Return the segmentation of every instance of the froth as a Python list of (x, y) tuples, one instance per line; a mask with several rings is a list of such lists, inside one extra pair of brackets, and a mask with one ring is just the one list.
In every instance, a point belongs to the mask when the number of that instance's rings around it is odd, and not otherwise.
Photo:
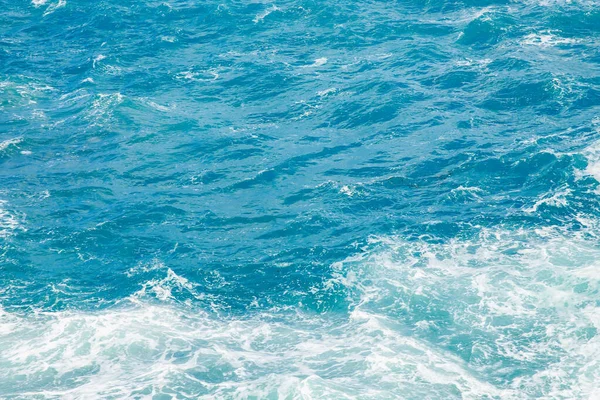
[(256, 15), (254, 19), (253, 20), (254, 23), (258, 23), (263, 21), (267, 16), (276, 11), (280, 10), (277, 6), (273, 5), (269, 8), (268, 8), (261, 13)]
[(597, 336), (600, 320), (600, 310), (596, 304), (596, 294), (600, 284), (597, 259), (600, 254), (600, 248), (586, 238), (587, 233), (573, 233), (550, 228), (536, 231), (483, 230), (476, 238), (451, 241), (443, 244), (404, 241), (396, 238), (374, 238), (372, 245), (380, 248), (338, 265), (337, 284), (347, 287), (352, 294), (356, 305), (355, 310), (395, 321), (422, 341), (450, 351), (465, 362), (466, 369), (503, 389), (502, 398), (538, 398), (547, 395), (552, 398), (582, 398), (590, 396), (598, 390), (593, 382), (600, 378), (600, 369), (596, 368), (600, 349), (600, 340)]
[(597, 261), (600, 249), (583, 234), (576, 235), (550, 228), (537, 230), (484, 230), (476, 237), (435, 244), (390, 237), (374, 238), (362, 253), (332, 266), (333, 277), (318, 290), (346, 292), (350, 305), (347, 313), (315, 314), (297, 307), (275, 308), (236, 317), (217, 316), (214, 312), (197, 308), (194, 302), (177, 301), (184, 295), (202, 299), (200, 288), (159, 261), (128, 270), (128, 278), (153, 275), (132, 298), (102, 312), (56, 312), (24, 315), (1, 311), (0, 347), (4, 349), (0, 356), (0, 390), (10, 395), (40, 395), (73, 398), (106, 397), (120, 398), (174, 394), (197, 398), (395, 398), (398, 392), (410, 394), (409, 398), (581, 398), (597, 394), (600, 316), (595, 300), (600, 281)]
[(592, 176), (600, 183), (600, 144), (596, 143), (588, 147), (583, 151), (583, 155), (587, 158), (588, 164), (584, 172), (588, 175)]
[(5, 150), (11, 146), (15, 146), (20, 143), (21, 143), (23, 139), (19, 137), (18, 138), (14, 138), (5, 140), (1, 142), (0, 143), (0, 152)]
[(22, 219), (16, 213), (6, 210), (7, 202), (0, 199), (0, 238), (6, 238), (12, 235), (19, 229), (23, 229), (20, 219)]
[(0, 358), (2, 382), (0, 389), (7, 395), (56, 396), (71, 398), (105, 397), (124, 398), (139, 395), (147, 396), (172, 393), (197, 398), (241, 398), (275, 396), (279, 398), (392, 398), (397, 390), (426, 394), (432, 392), (451, 393), (457, 389), (465, 395), (499, 395), (503, 392), (482, 381), (463, 368), (461, 360), (442, 351), (436, 350), (414, 338), (405, 337), (396, 330), (393, 321), (361, 311), (354, 312), (350, 320), (339, 324), (309, 315), (282, 315), (262, 314), (243, 319), (215, 319), (200, 311), (145, 303), (101, 313), (56, 313), (25, 317), (6, 313), (0, 314), (1, 321), (13, 324), (10, 331), (0, 331), (0, 341), (4, 350)]

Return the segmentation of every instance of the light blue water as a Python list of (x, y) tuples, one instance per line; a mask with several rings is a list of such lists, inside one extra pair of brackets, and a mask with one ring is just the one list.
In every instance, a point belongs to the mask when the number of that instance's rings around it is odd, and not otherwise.
[(600, 399), (600, 9), (595, 1), (536, 0), (516, 1), (368, 1), (328, 0), (236, 1), (0, 0), (0, 398), (13, 399), (172, 399)]

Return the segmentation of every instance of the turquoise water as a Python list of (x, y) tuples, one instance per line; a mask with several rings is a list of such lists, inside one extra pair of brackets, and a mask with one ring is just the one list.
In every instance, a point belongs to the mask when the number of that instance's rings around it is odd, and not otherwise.
[(331, 0), (234, 1), (0, 0), (0, 399), (32, 399), (591, 399), (600, 398), (600, 10), (596, 1), (537, 0), (515, 1), (365, 1)]

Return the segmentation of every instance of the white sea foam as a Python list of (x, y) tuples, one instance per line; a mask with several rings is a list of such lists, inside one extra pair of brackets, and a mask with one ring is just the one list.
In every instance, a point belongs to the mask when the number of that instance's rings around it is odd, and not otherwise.
[(324, 97), (335, 93), (339, 91), (337, 90), (339, 89), (331, 87), (333, 88), (329, 88), (322, 91), (317, 92), (317, 95), (321, 97)]
[[(66, 0), (58, 0), (58, 2), (57, 3), (53, 3), (48, 6), (43, 15), (44, 16), (46, 16), (54, 12), (58, 9), (63, 7), (67, 4)], [(46, 1), (43, 1), (45, 2), (41, 4), (45, 4)]]
[(537, 212), (539, 207), (543, 205), (551, 206), (556, 207), (566, 207), (568, 202), (567, 197), (572, 193), (571, 189), (565, 187), (559, 190), (554, 193), (542, 195), (531, 207), (527, 207), (522, 210), (528, 213), (532, 213)]
[(0, 238), (6, 238), (12, 235), (19, 229), (24, 229), (21, 222), (22, 216), (19, 216), (13, 212), (7, 211), (6, 207), (8, 203), (4, 200), (0, 200)]
[[(94, 125), (101, 123), (111, 118), (117, 106), (123, 102), (125, 98), (122, 94), (118, 93), (105, 94), (100, 94), (96, 95), (91, 107), (92, 108), (86, 111), (86, 117), (92, 120)], [(88, 95), (86, 94), (82, 96)]]
[[(440, 391), (458, 389), (466, 395), (499, 395), (503, 392), (473, 376), (455, 356), (432, 348), (419, 340), (401, 335), (393, 329), (393, 323), (381, 317), (358, 311), (352, 314), (350, 321), (340, 326), (334, 326), (326, 320), (307, 315), (283, 322), (264, 314), (245, 319), (218, 320), (202, 313), (168, 306), (140, 304), (133, 306), (101, 313), (51, 313), (27, 318), (4, 312), (0, 316), (0, 320), (11, 327), (10, 331), (0, 330), (0, 342), (4, 349), (0, 357), (1, 374), (5, 395), (45, 396), (69, 398), (113, 397), (120, 398), (176, 393), (187, 398), (265, 398), (271, 396), (278, 398), (392, 398), (396, 390), (404, 390), (408, 393), (428, 393), (430, 385), (436, 385)], [(25, 377), (27, 385), (16, 384)]]
[[(456, 240), (442, 245), (430, 245), (387, 238), (373, 240), (387, 250), (371, 253), (365, 258), (346, 261), (358, 266), (358, 272), (346, 266), (338, 266), (339, 271), (350, 270), (352, 276), (342, 275), (339, 282), (362, 293), (358, 308), (385, 315), (396, 309), (418, 318), (419, 311), (428, 310), (422, 317), (425, 322), (415, 327), (444, 337), (445, 344), (449, 346), (454, 338), (481, 332), (476, 341), (468, 340), (469, 352), (479, 374), (495, 375), (499, 364), (524, 363), (528, 366), (536, 365), (532, 373), (507, 381), (503, 388), (510, 391), (501, 397), (520, 398), (588, 398), (599, 389), (594, 384), (600, 377), (597, 359), (600, 354), (600, 339), (596, 334), (600, 321), (600, 310), (595, 300), (600, 283), (597, 260), (600, 255), (600, 247), (582, 237), (590, 232), (566, 235), (555, 229), (543, 229), (535, 232), (485, 231), (476, 239), (467, 241)], [(418, 305), (423, 303), (427, 305), (426, 310)], [(440, 324), (452, 327), (446, 330)]]
[(123, 398), (176, 394), (185, 398), (351, 398), (395, 398), (401, 392), (408, 398), (522, 399), (545, 398), (594, 398), (600, 379), (600, 311), (595, 298), (600, 285), (600, 247), (586, 239), (587, 233), (565, 235), (559, 230), (550, 228), (533, 231), (483, 230), (478, 237), (437, 244), (405, 241), (399, 238), (373, 238), (363, 253), (332, 265), (333, 277), (317, 290), (346, 292), (351, 305), (349, 315), (317, 314), (294, 308), (275, 308), (240, 317), (220, 317), (175, 300), (175, 291), (202, 296), (196, 285), (158, 261), (129, 270), (129, 277), (153, 274), (138, 293), (118, 307), (100, 312), (57, 312), (26, 315), (0, 310), (0, 392), (9, 395), (60, 397), (77, 399), (102, 397)]
[(600, 143), (596, 143), (586, 148), (583, 152), (583, 155), (587, 158), (588, 164), (584, 172), (584, 173), (593, 177), (600, 183)]
[(468, 59), (464, 59), (456, 61), (455, 63), (457, 66), (466, 67), (470, 67), (472, 66), (477, 67), (481, 69), (484, 69), (494, 60), (490, 59), (484, 59), (476, 60), (470, 59), (466, 58)]
[(20, 137), (16, 137), (18, 138), (13, 138), (5, 140), (1, 142), (0, 143), (0, 152), (5, 150), (11, 146), (15, 146), (22, 142), (23, 139)]
[(568, 5), (576, 5), (582, 7), (586, 7), (593, 11), (597, 5), (597, 0), (529, 0), (528, 3), (532, 3), (536, 5), (547, 7), (552, 7)]
[(167, 106), (161, 105), (153, 101), (147, 99), (143, 99), (147, 105), (159, 111), (164, 112), (168, 112), (172, 111), (175, 107), (175, 105)]
[(539, 33), (532, 33), (525, 36), (521, 42), (522, 45), (531, 45), (541, 47), (550, 47), (558, 45), (569, 45), (578, 43), (579, 40), (575, 39), (567, 38), (562, 38), (550, 32), (543, 32)]
[(461, 198), (468, 200), (472, 200), (481, 201), (481, 195), (485, 192), (481, 188), (473, 186), (472, 187), (468, 186), (466, 187), (462, 185), (453, 189), (449, 192), (448, 197), (452, 199), (457, 200)]
[(313, 63), (309, 65), (304, 66), (305, 68), (309, 68), (322, 66), (326, 64), (328, 61), (329, 60), (325, 57), (320, 57), (322, 58), (315, 59)]
[(316, 66), (321, 66), (327, 63), (328, 59), (324, 57), (316, 59), (313, 65)]
[[(19, 77), (14, 77), (15, 81), (0, 81), (0, 92), (7, 100), (3, 106), (6, 109), (23, 109), (36, 104), (41, 99), (46, 99), (51, 92), (56, 92), (56, 89), (31, 77), (23, 76), (17, 76)], [(39, 113), (41, 110), (32, 110), (32, 113)], [(17, 118), (23, 118), (22, 116), (14, 115)]]
[(345, 185), (341, 187), (340, 192), (340, 193), (344, 194), (349, 197), (351, 197), (355, 195), (356, 194), (356, 190), (355, 187), (346, 185)]
[(217, 80), (219, 77), (219, 70), (211, 68), (205, 71), (199, 72), (186, 71), (176, 74), (177, 79), (193, 81), (198, 82), (205, 82)]
[(166, 271), (166, 277), (159, 279), (153, 279), (143, 284), (141, 289), (133, 295), (130, 299), (136, 302), (144, 297), (149, 293), (153, 294), (158, 299), (162, 301), (173, 299), (172, 292), (173, 289), (182, 289), (193, 295), (196, 299), (200, 300), (204, 299), (203, 294), (196, 291), (195, 288), (196, 286), (185, 278), (176, 274), (174, 271), (169, 268), (163, 267)]
[(93, 61), (92, 62), (92, 67), (95, 68), (96, 68), (96, 64), (101, 61), (107, 58), (106, 57), (106, 56), (102, 54), (97, 55), (99, 56), (94, 57)]
[(281, 11), (279, 10), (281, 9), (274, 5), (272, 5), (272, 6), (268, 8), (261, 13), (256, 15), (254, 19), (253, 20), (254, 23), (258, 23), (263, 21), (265, 17), (276, 11)]

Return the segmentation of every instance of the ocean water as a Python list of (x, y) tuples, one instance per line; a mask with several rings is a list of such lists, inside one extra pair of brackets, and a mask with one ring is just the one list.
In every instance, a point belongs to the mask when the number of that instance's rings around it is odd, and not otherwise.
[(0, 399), (600, 399), (600, 4), (593, 0), (401, 0), (151, 1), (97, 0), (0, 0)]

